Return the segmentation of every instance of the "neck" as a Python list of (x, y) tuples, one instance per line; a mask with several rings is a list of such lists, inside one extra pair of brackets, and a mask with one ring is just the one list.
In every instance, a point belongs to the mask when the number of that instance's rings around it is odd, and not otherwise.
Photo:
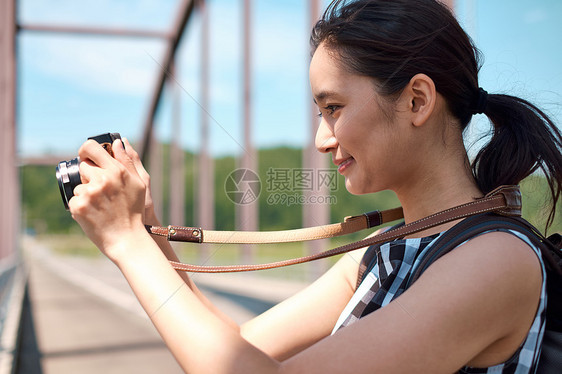
[[(409, 223), (430, 215), (474, 200), (483, 196), (476, 183), (470, 171), (468, 160), (463, 160), (460, 168), (458, 162), (440, 163), (439, 167), (419, 173), (419, 177), (410, 179), (407, 184), (395, 190), (403, 208), (405, 222)], [(424, 236), (443, 231), (453, 226), (457, 222), (452, 222), (415, 234), (414, 236)]]

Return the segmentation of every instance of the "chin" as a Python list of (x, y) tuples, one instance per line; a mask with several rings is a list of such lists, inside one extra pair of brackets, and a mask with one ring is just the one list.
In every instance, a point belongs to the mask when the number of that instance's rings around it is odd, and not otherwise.
[(355, 184), (351, 183), (347, 177), (345, 181), (345, 186), (348, 192), (353, 195), (362, 195), (367, 194), (372, 192), (372, 191), (365, 189), (364, 186), (359, 185), (361, 184)]
[(362, 195), (374, 193), (379, 192), (386, 189), (384, 188), (379, 188), (382, 186), (375, 186), (375, 185), (363, 182), (364, 183), (355, 183), (351, 182), (349, 178), (345, 178), (345, 186), (348, 192), (353, 195)]

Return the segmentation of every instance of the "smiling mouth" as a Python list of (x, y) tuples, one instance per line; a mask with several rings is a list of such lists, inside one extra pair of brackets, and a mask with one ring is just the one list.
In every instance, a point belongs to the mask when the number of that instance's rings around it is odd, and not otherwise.
[(338, 164), (338, 171), (341, 175), (344, 171), (344, 170), (348, 168), (354, 160), (353, 158), (349, 158), (345, 160)]

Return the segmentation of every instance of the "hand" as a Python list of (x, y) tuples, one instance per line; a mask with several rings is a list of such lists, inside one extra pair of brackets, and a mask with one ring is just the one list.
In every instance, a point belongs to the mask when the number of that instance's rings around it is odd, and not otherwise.
[(121, 140), (116, 140), (113, 144), (114, 159), (96, 142), (90, 139), (79, 149), (79, 155), (82, 161), (80, 165), (80, 173), (83, 182), (74, 189), (74, 197), (70, 199), (69, 204), (70, 211), (73, 217), (80, 225), (88, 237), (109, 257), (113, 260), (116, 255), (115, 250), (123, 240), (134, 238), (141, 230), (145, 233), (143, 218), (145, 207), (145, 184), (139, 175), (131, 158), (124, 149)]

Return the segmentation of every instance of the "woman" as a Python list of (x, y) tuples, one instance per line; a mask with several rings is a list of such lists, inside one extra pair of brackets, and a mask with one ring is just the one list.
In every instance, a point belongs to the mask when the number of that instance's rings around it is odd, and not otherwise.
[[(157, 243), (145, 231), (144, 223), (158, 224), (151, 205), (148, 175), (128, 142), (114, 144), (115, 158), (111, 158), (96, 142), (86, 142), (80, 150), (82, 183), (69, 203), (71, 212), (94, 243), (120, 268), (149, 316), (183, 369), (190, 373), (368, 373), (533, 372), (537, 362), (544, 327), (545, 291), (544, 267), (539, 251), (525, 238), (510, 232), (493, 231), (476, 237), (435, 262), (410, 289), (404, 290), (400, 280), (407, 276), (413, 260), (454, 222), (381, 246), (380, 261), (371, 270), (365, 281), (356, 289), (357, 267), (365, 249), (343, 257), (335, 266), (307, 289), (240, 327), (215, 308), (198, 290), (186, 274), (177, 274), (167, 261), (176, 258), (166, 241)], [(392, 189), (402, 202), (406, 223), (472, 200), (503, 184), (515, 184), (540, 167), (548, 178), (555, 207), (562, 185), (562, 137), (554, 124), (534, 105), (512, 96), (488, 94), (478, 86), (476, 50), (447, 8), (433, 0), (334, 1), (312, 33), (313, 56), (310, 67), (311, 90), (322, 117), (315, 142), (320, 152), (331, 153), (339, 172), (345, 176), (347, 190), (355, 195)], [(494, 124), (494, 136), (470, 166), (461, 135), (474, 113), (485, 113)], [(552, 208), (549, 223), (555, 218)]]

